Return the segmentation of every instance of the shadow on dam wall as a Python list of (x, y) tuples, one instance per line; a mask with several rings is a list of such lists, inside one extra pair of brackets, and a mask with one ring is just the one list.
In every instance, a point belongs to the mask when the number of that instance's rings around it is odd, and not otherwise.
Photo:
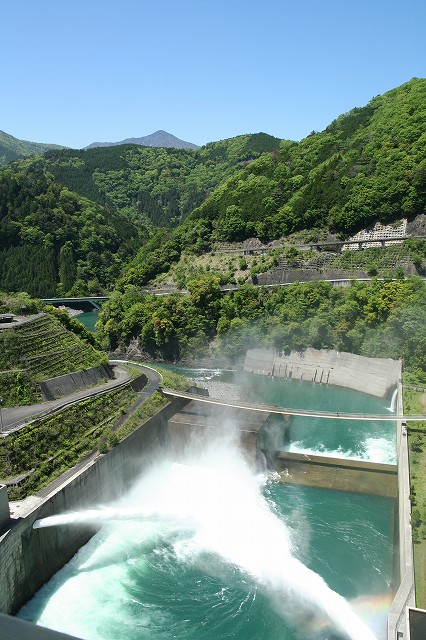
[[(113, 501), (121, 497), (152, 464), (167, 456), (180, 457), (196, 432), (201, 433), (215, 428), (216, 415), (210, 411), (201, 412), (185, 399), (175, 399), (105, 455), (101, 455), (58, 487), (49, 491), (49, 486), (40, 494), (12, 506), (13, 512), (10, 520), (4, 490), (0, 491), (0, 612), (13, 616), (92, 536), (97, 529), (91, 525), (53, 527), (45, 529), (32, 529), (35, 520), (63, 512), (80, 510)], [(294, 482), (343, 490), (372, 493), (400, 498), (401, 480), (398, 487), (396, 466), (311, 456), (283, 453), (274, 455), (276, 468), (285, 483), (292, 477)], [(259, 459), (257, 437), (266, 418), (252, 415), (240, 419), (239, 426), (242, 446), (249, 462), (256, 464)], [(395, 528), (397, 545), (399, 529), (405, 525), (396, 519)], [(397, 585), (404, 578), (402, 566), (401, 574), (397, 569), (395, 576)], [(413, 603), (406, 599), (403, 608)], [(230, 415), (225, 417), (233, 420), (235, 416)]]

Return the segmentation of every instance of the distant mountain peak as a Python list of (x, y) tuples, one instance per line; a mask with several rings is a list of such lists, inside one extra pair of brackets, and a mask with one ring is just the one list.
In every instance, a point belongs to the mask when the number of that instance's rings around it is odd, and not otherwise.
[(182, 140), (163, 130), (159, 130), (151, 134), (143, 137), (133, 138), (129, 138), (116, 142), (93, 142), (84, 149), (89, 149), (97, 147), (101, 147), (116, 146), (124, 144), (133, 144), (141, 146), (154, 147), (161, 147), (183, 149), (194, 149), (199, 148), (195, 144)]

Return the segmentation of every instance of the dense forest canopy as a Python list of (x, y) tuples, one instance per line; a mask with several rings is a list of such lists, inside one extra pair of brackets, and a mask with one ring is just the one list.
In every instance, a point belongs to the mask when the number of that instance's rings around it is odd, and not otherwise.
[[(375, 222), (391, 223), (405, 217), (410, 219), (426, 211), (426, 79), (414, 79), (400, 87), (374, 99), (365, 107), (355, 109), (339, 117), (322, 132), (313, 133), (300, 142), (282, 141), (278, 147), (245, 164), (223, 180), (217, 188), (185, 219), (168, 239), (172, 244), (170, 257), (162, 246), (156, 246), (147, 266), (145, 249), (136, 256), (120, 282), (142, 286), (162, 271), (166, 271), (184, 248), (199, 253), (209, 250), (216, 242), (239, 241), (252, 237), (268, 241), (304, 230), (333, 233), (346, 237)], [(224, 153), (220, 146), (213, 146), (211, 151)], [(207, 153), (207, 147), (197, 151)]]
[(242, 136), (209, 144), (197, 149), (152, 148), (127, 145), (80, 150), (50, 150), (42, 157), (18, 161), (0, 169), (0, 287), (5, 290), (28, 290), (32, 295), (45, 296), (60, 293), (93, 293), (112, 289), (116, 281), (119, 290), (128, 285), (144, 286), (161, 273), (167, 272), (184, 250), (202, 253), (218, 242), (239, 241), (252, 237), (267, 241), (306, 230), (337, 233), (344, 237), (376, 221), (391, 222), (426, 212), (426, 79), (415, 79), (339, 117), (320, 133), (313, 133), (300, 142), (280, 140), (263, 133)]
[(321, 349), (334, 349), (375, 357), (404, 358), (405, 367), (417, 378), (426, 383), (426, 285), (419, 277), (413, 276), (406, 280), (361, 282), (354, 281), (349, 288), (335, 288), (327, 282), (300, 283), (269, 289), (245, 285), (230, 294), (221, 293), (218, 276), (207, 275), (188, 283), (189, 295), (174, 294), (166, 297), (158, 297), (140, 292), (136, 287), (129, 285), (122, 291), (115, 291), (101, 313), (100, 330), (107, 348), (125, 347), (132, 338), (137, 338), (142, 351), (150, 357), (174, 361), (189, 360), (213, 355), (217, 359), (226, 358), (232, 361), (243, 356), (248, 348), (259, 346), (274, 348), (280, 351), (301, 350), (310, 347)]
[(7, 291), (27, 291), (33, 296), (48, 297), (56, 293), (64, 294), (68, 293), (81, 294), (111, 289), (123, 266), (141, 244), (141, 232), (124, 216), (112, 210), (107, 210), (99, 205), (70, 191), (56, 182), (51, 175), (45, 172), (40, 162), (33, 158), (6, 166), (0, 172), (0, 289)]
[(224, 179), (246, 163), (279, 146), (280, 140), (266, 134), (252, 134), (212, 143), (198, 149), (157, 148), (126, 145), (79, 150), (49, 151), (44, 157), (45, 167), (59, 182), (74, 191), (101, 204), (126, 211), (134, 220), (160, 227), (175, 227), (193, 211)]
[(374, 99), (365, 107), (357, 108), (339, 117), (322, 132), (313, 133), (299, 143), (282, 141), (278, 151), (266, 154), (229, 178), (190, 216), (185, 225), (187, 237), (194, 237), (194, 228), (198, 230), (198, 235), (220, 240), (240, 240), (253, 236), (269, 240), (303, 229), (318, 227), (329, 229), (346, 236), (378, 220), (387, 222), (424, 212), (426, 203), (426, 79), (413, 79), (402, 86)]

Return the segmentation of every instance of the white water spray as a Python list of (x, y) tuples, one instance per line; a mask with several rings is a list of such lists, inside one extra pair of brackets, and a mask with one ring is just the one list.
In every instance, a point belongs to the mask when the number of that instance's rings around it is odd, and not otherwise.
[(392, 395), (391, 402), (390, 406), (388, 407), (388, 411), (395, 413), (396, 411), (396, 405), (398, 393), (398, 388), (395, 388), (395, 389)]
[[(94, 524), (101, 524), (113, 522), (132, 521), (141, 521), (145, 520), (154, 521), (163, 521), (171, 520), (175, 521), (177, 517), (175, 513), (167, 513), (161, 510), (147, 507), (141, 509), (135, 508), (103, 507), (101, 508), (75, 512), (68, 512), (64, 514), (56, 515), (37, 520), (33, 524), (34, 529), (65, 525)], [(193, 526), (192, 520), (188, 517), (180, 517), (179, 521), (189, 527)]]
[[(170, 520), (189, 526), (191, 535), (174, 543), (174, 552), (178, 558), (196, 563), (205, 554), (219, 557), (253, 579), (271, 599), (276, 610), (293, 624), (299, 624), (307, 618), (324, 619), (343, 635), (352, 640), (375, 640), (374, 634), (356, 615), (347, 601), (328, 587), (324, 580), (292, 555), (292, 545), (288, 528), (271, 510), (260, 490), (266, 478), (253, 475), (233, 448), (215, 448), (208, 451), (194, 464), (165, 464), (148, 473), (118, 508), (93, 510), (37, 521), (35, 526), (40, 527), (66, 523), (97, 522), (120, 518), (134, 520), (156, 518)], [(128, 505), (156, 505), (155, 509), (143, 506), (137, 509)]]

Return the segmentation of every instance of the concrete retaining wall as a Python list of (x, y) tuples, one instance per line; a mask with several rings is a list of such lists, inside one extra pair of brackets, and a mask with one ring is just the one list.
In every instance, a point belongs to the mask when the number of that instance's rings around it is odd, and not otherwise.
[(130, 386), (133, 391), (138, 392), (142, 391), (144, 389), (148, 382), (148, 378), (145, 373), (143, 373), (135, 378), (130, 382)]
[[(366, 271), (355, 269), (347, 269), (305, 268), (277, 268), (272, 271), (258, 274), (257, 279), (257, 284), (270, 286), (287, 284), (299, 282), (302, 283), (318, 281), (331, 281), (335, 287), (334, 281), (341, 281), (349, 286), (351, 281), (363, 279), (370, 280), (371, 276)], [(410, 262), (400, 265), (403, 267), (405, 275), (418, 275), (416, 267)], [(399, 265), (395, 264), (394, 269)]]
[(9, 506), (7, 493), (7, 489), (6, 485), (0, 484), (0, 532), (4, 526), (6, 526), (9, 520)]
[(113, 379), (113, 372), (111, 366), (107, 364), (97, 367), (93, 367), (88, 369), (75, 372), (43, 381), (40, 385), (42, 396), (44, 401), (53, 400), (72, 393), (75, 391), (99, 384), (103, 380)]
[[(411, 516), (409, 461), (407, 435), (405, 426), (398, 420), (397, 427), (397, 452), (398, 474), (398, 538), (396, 546), (398, 553), (399, 565), (395, 567), (396, 581), (398, 588), (388, 614), (388, 640), (409, 639), (409, 630), (408, 607), (415, 607), (415, 594)], [(399, 383), (398, 404), (398, 413), (402, 415), (402, 385)], [(423, 640), (423, 636), (413, 636), (413, 640)]]
[(396, 498), (398, 486), (396, 465), (376, 463), (345, 459), (285, 452), (280, 452), (275, 462), (275, 467), (283, 483), (319, 487), (336, 490), (356, 492), (387, 497)]
[(33, 522), (37, 519), (64, 512), (84, 509), (97, 504), (105, 504), (122, 496), (149, 466), (153, 457), (158, 461), (158, 456), (166, 453), (168, 448), (167, 420), (177, 410), (171, 403), (109, 452), (89, 464), (87, 468), (55, 490), (45, 498), (36, 495), (20, 505), (20, 516), (9, 521), (8, 528), (0, 530), (0, 574), (1, 578), (0, 597), (0, 612), (13, 615), (35, 594), (37, 590), (61, 568), (94, 533), (94, 528), (89, 526), (66, 526), (41, 529), (32, 529)]
[(309, 348), (302, 352), (293, 351), (288, 355), (280, 355), (272, 350), (260, 349), (247, 350), (244, 366), (245, 371), (268, 376), (301, 380), (344, 387), (349, 388), (380, 397), (388, 396), (391, 390), (397, 386), (400, 376), (401, 363), (392, 359), (374, 358), (369, 358), (349, 353), (330, 350), (318, 350)]
[(259, 285), (277, 285), (289, 283), (318, 281), (331, 280), (343, 280), (353, 278), (368, 278), (368, 273), (358, 270), (346, 270), (338, 269), (330, 270), (314, 269), (290, 268), (288, 269), (276, 269), (273, 271), (260, 274), (256, 277)]

